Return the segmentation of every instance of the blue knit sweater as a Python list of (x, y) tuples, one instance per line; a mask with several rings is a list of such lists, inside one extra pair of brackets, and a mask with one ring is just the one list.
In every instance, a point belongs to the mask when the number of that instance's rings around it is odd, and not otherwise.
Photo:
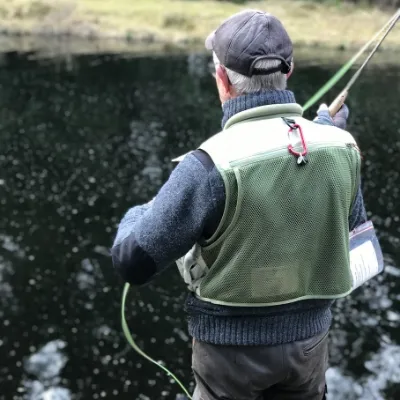
[[(114, 265), (125, 281), (135, 285), (144, 284), (190, 250), (196, 242), (201, 243), (215, 232), (223, 213), (225, 202), (225, 192), (222, 178), (209, 156), (200, 150), (196, 150), (184, 158), (174, 170), (155, 198), (149, 203), (131, 208), (126, 214), (120, 223), (112, 250), (112, 257)], [(310, 300), (273, 307), (232, 307), (215, 305), (201, 301), (192, 294), (188, 294), (185, 308), (188, 315), (189, 332), (196, 340), (223, 345), (276, 345), (305, 339), (329, 329), (332, 317), (330, 308), (333, 302), (329, 300)], [(268, 91), (239, 97), (224, 103), (222, 126), (233, 114), (258, 106), (273, 104), (294, 103), (295, 99), (291, 91)], [(359, 188), (348, 223), (350, 231), (367, 220), (361, 191)], [(319, 123), (328, 123), (322, 118)]]

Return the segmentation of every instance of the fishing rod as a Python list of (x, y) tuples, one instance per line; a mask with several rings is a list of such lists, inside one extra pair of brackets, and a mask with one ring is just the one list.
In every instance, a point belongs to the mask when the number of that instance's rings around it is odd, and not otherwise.
[(393, 17), (392, 17), (391, 21), (386, 29), (384, 29), (384, 34), (374, 47), (364, 62), (360, 67), (354, 74), (347, 84), (343, 90), (336, 98), (331, 104), (328, 108), (329, 112), (332, 117), (336, 114), (343, 105), (349, 93), (350, 89), (357, 80), (360, 75), (379, 48), (384, 40), (396, 24), (400, 17), (400, 11), (399, 9)]
[[(360, 57), (380, 36), (384, 32), (391, 26), (392, 22), (397, 22), (400, 12), (400, 8), (388, 21), (356, 54), (336, 72), (334, 76), (329, 79), (303, 106), (303, 110), (305, 111), (311, 107), (335, 85), (351, 68)], [(394, 24), (389, 31), (393, 28)]]
[[(359, 50), (360, 51), (340, 69), (303, 107), (304, 111), (313, 105), (328, 91), (339, 81), (368, 47), (383, 33), (385, 34), (379, 41), (369, 55), (362, 65), (353, 76), (338, 97), (334, 101), (329, 108), (329, 110), (332, 116), (338, 111), (343, 104), (348, 92), (372, 57), (376, 52), (383, 41), (396, 24), (400, 16), (400, 9), (391, 18), (379, 32), (377, 32), (371, 40)], [(163, 370), (170, 377), (176, 382), (185, 394), (189, 400), (193, 399), (189, 392), (178, 378), (160, 362), (156, 361), (145, 353), (135, 342), (132, 336), (125, 317), (126, 300), (130, 288), (130, 284), (126, 283), (123, 290), (121, 309), (121, 321), (122, 329), (126, 339), (133, 349), (140, 355)]]

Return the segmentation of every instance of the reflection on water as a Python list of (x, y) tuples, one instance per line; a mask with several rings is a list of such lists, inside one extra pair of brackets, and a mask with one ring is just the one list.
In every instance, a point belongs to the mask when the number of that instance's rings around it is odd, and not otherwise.
[(381, 348), (378, 353), (373, 355), (372, 358), (364, 363), (365, 367), (370, 374), (358, 380), (354, 378), (344, 375), (342, 371), (336, 367), (330, 368), (327, 372), (327, 381), (330, 389), (328, 399), (336, 399), (383, 400), (389, 398), (385, 394), (386, 389), (391, 385), (400, 383), (400, 367), (399, 363), (400, 357), (400, 346), (383, 343)]
[(27, 390), (26, 399), (33, 400), (71, 400), (71, 394), (69, 390), (58, 386), (61, 380), (59, 376), (67, 361), (67, 357), (61, 351), (66, 347), (66, 343), (60, 340), (55, 340), (48, 343), (35, 353), (30, 356), (24, 364), (24, 368), (27, 374), (34, 376), (35, 380), (24, 379), (23, 385)]
[(60, 340), (56, 340), (48, 343), (35, 353), (30, 356), (26, 361), (24, 367), (27, 373), (35, 376), (40, 380), (48, 380), (57, 377), (67, 362), (67, 357), (60, 351), (66, 347), (66, 343)]
[[(208, 73), (208, 60), (201, 55), (136, 58), (102, 56), (78, 57), (61, 60), (40, 61), (14, 54), (3, 54), (0, 75), (0, 197), (2, 213), (0, 224), (0, 387), (0, 399), (54, 400), (107, 399), (174, 399), (179, 390), (163, 373), (131, 351), (121, 333), (119, 312), (122, 284), (112, 269), (108, 251), (119, 220), (128, 207), (150, 199), (172, 170), (170, 159), (191, 149), (220, 127), (220, 108), (212, 80)], [(398, 70), (388, 65), (367, 70), (350, 95), (351, 127), (363, 152), (363, 187), (370, 216), (377, 227), (385, 255), (386, 272), (347, 299), (336, 302), (330, 349), (332, 368), (328, 371), (329, 399), (397, 399), (400, 395), (400, 269), (399, 200), (400, 176), (398, 167), (400, 114), (397, 107), (399, 88)], [(185, 289), (176, 271), (172, 269), (138, 292), (132, 291), (128, 300), (129, 322), (140, 346), (175, 372), (189, 387), (193, 387), (190, 365), (190, 339), (187, 334), (183, 309)], [(305, 100), (333, 73), (334, 68), (309, 66), (299, 57), (291, 84), (300, 102)]]

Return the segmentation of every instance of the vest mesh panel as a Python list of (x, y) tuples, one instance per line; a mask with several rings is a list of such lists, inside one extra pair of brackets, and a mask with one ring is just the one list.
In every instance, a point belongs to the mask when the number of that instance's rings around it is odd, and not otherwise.
[(272, 158), (266, 155), (265, 159), (249, 160), (241, 164), (231, 164), (232, 168), (220, 169), (221, 174), (225, 176), (233, 192), (236, 184), (232, 177), (235, 172), (238, 188), (237, 195), (231, 196), (227, 201), (237, 203), (235, 217), (228, 215), (229, 228), (225, 223), (216, 241), (202, 249), (202, 255), (210, 270), (201, 282), (199, 296), (224, 303), (247, 304), (281, 304), (305, 298), (326, 297), (339, 297), (351, 291), (351, 278), (349, 268), (349, 247), (348, 218), (358, 181), (357, 174), (353, 173), (360, 157), (354, 149), (332, 147), (310, 150), (307, 165), (299, 167), (294, 157), (287, 154)]

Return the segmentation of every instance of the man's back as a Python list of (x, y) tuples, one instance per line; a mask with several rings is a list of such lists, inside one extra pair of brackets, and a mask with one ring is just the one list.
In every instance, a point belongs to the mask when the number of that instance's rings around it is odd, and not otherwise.
[[(143, 284), (177, 260), (180, 271), (191, 292), (186, 303), (190, 335), (194, 338), (193, 369), (196, 380), (195, 400), (266, 399), (321, 400), (325, 393), (325, 371), (327, 367), (327, 336), (332, 318), (330, 309), (333, 299), (344, 294), (348, 285), (348, 232), (364, 222), (366, 218), (359, 182), (359, 155), (350, 134), (331, 127), (324, 127), (303, 119), (292, 92), (285, 90), (287, 80), (293, 70), (293, 51), (291, 41), (282, 25), (274, 16), (258, 11), (248, 10), (228, 18), (207, 40), (206, 47), (213, 52), (217, 88), (223, 107), (223, 133), (186, 156), (173, 171), (168, 181), (151, 202), (130, 209), (121, 222), (112, 250), (113, 262), (124, 279), (132, 284)], [(325, 111), (323, 119), (321, 111), (317, 122), (336, 123)], [(240, 129), (251, 125), (262, 129)], [(329, 144), (331, 138), (340, 146)]]

